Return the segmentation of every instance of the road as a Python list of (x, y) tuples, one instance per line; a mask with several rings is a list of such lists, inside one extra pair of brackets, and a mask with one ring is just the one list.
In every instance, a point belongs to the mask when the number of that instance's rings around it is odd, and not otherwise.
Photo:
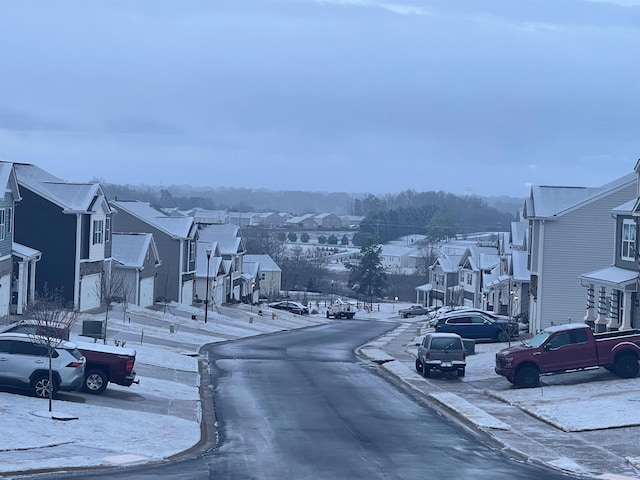
[[(103, 470), (90, 472), (91, 478), (146, 479), (162, 477), (167, 480), (216, 479), (232, 480), (263, 479), (418, 479), (467, 478), (476, 480), (561, 479), (572, 478), (551, 471), (511, 460), (481, 443), (476, 436), (409, 396), (382, 376), (377, 365), (358, 359), (353, 349), (395, 327), (390, 323), (349, 320), (280, 334), (257, 337), (215, 345), (209, 348), (210, 390), (215, 400), (215, 417), (207, 416), (212, 449), (181, 461), (121, 470)], [(88, 474), (67, 472), (63, 475), (48, 475), (37, 478), (85, 478)]]

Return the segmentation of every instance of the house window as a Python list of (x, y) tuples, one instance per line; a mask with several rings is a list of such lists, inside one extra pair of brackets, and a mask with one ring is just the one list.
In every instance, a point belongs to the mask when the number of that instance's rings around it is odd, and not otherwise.
[(0, 240), (5, 240), (6, 222), (6, 213), (5, 215), (6, 210), (4, 209), (0, 209)]
[(189, 263), (195, 262), (195, 256), (196, 242), (194, 241), (190, 241), (189, 246)]
[(467, 285), (472, 285), (473, 283), (473, 277), (471, 273), (467, 273), (466, 276), (466, 281)]
[(105, 242), (106, 242), (110, 241), (111, 231), (111, 217), (107, 217), (105, 221)]
[(94, 220), (93, 223), (93, 243), (94, 245), (103, 243), (103, 224), (104, 224), (103, 220)]
[(621, 249), (621, 258), (625, 260), (634, 261), (635, 259), (636, 231), (636, 226), (635, 221), (629, 219), (625, 219), (622, 226)]
[(9, 207), (7, 208), (6, 209), (6, 231), (7, 235), (12, 233), (13, 213), (13, 208)]

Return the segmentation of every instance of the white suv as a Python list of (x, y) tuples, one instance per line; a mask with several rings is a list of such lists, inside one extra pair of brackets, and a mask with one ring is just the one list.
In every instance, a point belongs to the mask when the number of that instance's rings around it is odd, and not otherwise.
[(35, 337), (19, 333), (1, 333), (0, 338), (0, 384), (29, 390), (36, 396), (42, 398), (48, 398), (51, 387), (55, 391), (74, 391), (79, 389), (83, 382), (86, 360), (73, 343), (63, 340), (55, 349), (52, 355), (52, 363), (53, 385), (49, 382), (49, 373), (48, 350), (46, 343), (40, 341)]

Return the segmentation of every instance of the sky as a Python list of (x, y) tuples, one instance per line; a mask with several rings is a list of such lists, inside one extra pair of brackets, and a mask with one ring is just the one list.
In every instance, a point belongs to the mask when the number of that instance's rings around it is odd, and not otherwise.
[[(87, 393), (85, 402), (54, 400), (52, 411), (48, 411), (48, 400), (0, 391), (0, 474), (38, 469), (97, 466), (123, 466), (148, 463), (170, 457), (196, 445), (200, 439), (201, 408), (198, 386), (180, 381), (180, 375), (170, 375), (171, 380), (137, 375), (138, 384), (127, 387), (110, 384), (108, 388), (141, 396), (127, 401), (117, 396), (109, 407), (97, 405)], [(447, 405), (478, 428), (490, 431), (501, 441), (521, 426), (503, 422), (500, 418), (513, 418), (512, 404), (553, 426), (565, 440), (569, 432), (610, 429), (611, 435), (624, 431), (617, 428), (640, 425), (640, 378), (614, 381), (552, 382), (543, 389), (508, 389), (494, 393), (501, 401), (496, 401), (490, 413), (451, 392), (439, 382), (429, 383), (415, 372), (412, 359), (396, 360), (383, 350), (386, 344), (400, 335), (408, 335), (409, 345), (420, 342), (427, 330), (423, 328), (412, 337), (415, 326), (426, 322), (416, 318), (363, 347), (361, 354), (405, 382), (423, 390), (431, 399)], [(174, 305), (166, 313), (130, 306), (128, 310), (130, 322), (125, 323), (119, 306), (112, 310), (108, 325), (114, 339), (140, 335), (145, 341), (127, 341), (126, 348), (136, 348), (136, 364), (186, 372), (189, 379), (198, 369), (195, 354), (202, 344), (322, 324), (333, 320), (326, 319), (323, 310), (305, 317), (278, 310), (276, 320), (268, 313), (259, 317), (246, 305), (220, 308), (220, 312), (211, 312), (209, 323), (198, 322), (195, 331), (185, 328), (194, 324), (186, 319), (194, 312), (201, 316), (201, 308)], [(495, 378), (494, 365), (495, 352), (506, 345), (497, 343), (478, 343), (474, 354), (467, 357), (466, 375), (459, 380), (467, 382)], [(410, 304), (383, 304), (371, 312), (357, 311), (356, 318), (374, 321), (402, 321), (396, 312)], [(548, 462), (552, 467), (581, 474), (589, 472), (574, 459), (559, 455)], [(193, 402), (192, 418), (185, 418), (184, 409), (174, 408), (173, 403)], [(168, 402), (172, 414), (157, 414), (157, 406)], [(640, 469), (640, 455), (624, 459), (628, 463)], [(520, 445), (505, 443), (505, 451), (519, 451)], [(87, 317), (102, 320), (105, 314), (101, 313)], [(126, 404), (136, 402), (137, 408), (128, 410)], [(149, 319), (159, 320), (157, 326), (150, 325)], [(84, 338), (72, 333), (71, 341)], [(536, 448), (535, 443), (527, 438), (526, 442)], [(545, 454), (537, 450), (532, 457)]]
[(0, 0), (0, 160), (32, 163), (67, 181), (97, 181), (134, 185), (182, 185), (384, 194), (405, 191), (445, 191), (457, 194), (527, 196), (531, 185), (598, 186), (632, 172), (640, 152), (640, 0), (215, 0), (139, 0), (135, 2), (67, 0)]

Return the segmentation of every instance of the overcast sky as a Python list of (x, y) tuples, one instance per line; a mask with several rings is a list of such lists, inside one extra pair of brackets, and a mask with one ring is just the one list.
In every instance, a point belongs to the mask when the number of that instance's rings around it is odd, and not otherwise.
[(531, 184), (597, 186), (631, 172), (640, 155), (640, 0), (328, 0), (217, 0), (55, 1), (0, 0), (0, 160), (32, 163), (68, 181), (101, 180), (112, 183), (164, 185), (181, 184), (297, 190), (384, 193), (437, 190), (461, 194), (526, 196)]

